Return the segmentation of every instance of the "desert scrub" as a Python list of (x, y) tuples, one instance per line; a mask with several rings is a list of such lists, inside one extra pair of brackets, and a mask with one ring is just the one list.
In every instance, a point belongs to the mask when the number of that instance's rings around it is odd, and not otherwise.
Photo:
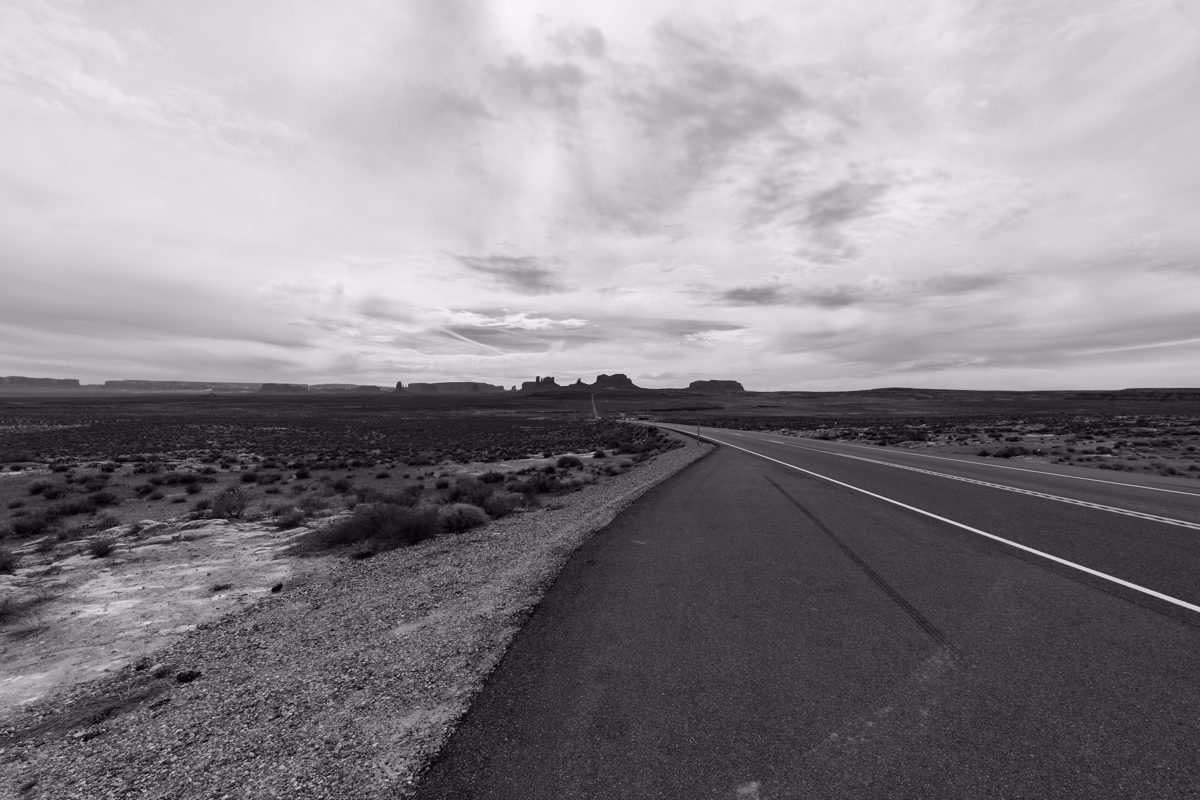
[(115, 548), (116, 540), (112, 538), (105, 537), (96, 539), (89, 543), (87, 549), (93, 558), (103, 558), (112, 554)]
[(278, 530), (289, 530), (299, 526), (308, 518), (304, 511), (295, 508), (277, 516), (274, 522), (275, 526)]
[(473, 478), (465, 478), (459, 480), (451, 487), (446, 490), (444, 501), (449, 504), (460, 503), (481, 507), (493, 490), (492, 486), (483, 483)]
[(315, 549), (322, 550), (361, 544), (375, 550), (389, 550), (418, 543), (434, 536), (441, 530), (437, 513), (427, 509), (412, 509), (390, 504), (379, 504), (358, 508), (349, 518), (308, 535), (297, 545), (302, 549)]
[(438, 509), (437, 515), (444, 529), (452, 533), (459, 533), (485, 524), (490, 521), (490, 517), (482, 508), (466, 503), (451, 503)]
[(493, 519), (502, 518), (512, 513), (524, 504), (525, 496), (516, 492), (499, 491), (493, 493), (486, 498), (483, 505), (483, 510)]
[(231, 486), (213, 498), (211, 508), (211, 516), (215, 518), (234, 519), (240, 518), (250, 503), (250, 493), (238, 486)]

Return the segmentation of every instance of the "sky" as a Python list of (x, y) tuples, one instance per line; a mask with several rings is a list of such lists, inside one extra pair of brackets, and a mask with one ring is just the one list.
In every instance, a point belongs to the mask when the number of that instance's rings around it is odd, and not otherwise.
[(1200, 11), (1191, 0), (613, 0), (565, 3), (560, 0), (214, 0), (174, 4), (153, 0), (7, 0), (0, 5), (0, 374), (79, 378), (367, 383), (470, 380), (510, 386), (546, 374), (565, 382), (621, 371), (648, 388), (683, 386), (695, 379), (734, 379), (756, 390), (833, 390), (896, 386), (998, 389), (1200, 386)]

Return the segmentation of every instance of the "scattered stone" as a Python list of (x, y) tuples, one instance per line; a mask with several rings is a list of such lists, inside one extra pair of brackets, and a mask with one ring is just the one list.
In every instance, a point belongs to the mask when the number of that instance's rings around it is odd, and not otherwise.
[(187, 670), (179, 673), (175, 676), (178, 683), (185, 684), (193, 681), (200, 677), (202, 673), (196, 670)]

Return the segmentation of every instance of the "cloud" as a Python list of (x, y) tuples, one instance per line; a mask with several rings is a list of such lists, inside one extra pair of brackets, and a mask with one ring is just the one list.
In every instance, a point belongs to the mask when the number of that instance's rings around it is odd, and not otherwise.
[(476, 377), (509, 383), (540, 373), (720, 374), (765, 388), (910, 382), (1108, 385), (1114, 374), (1143, 383), (1175, 383), (1194, 363), (1194, 298), (1200, 295), (1200, 234), (1194, 225), (1200, 120), (1196, 14), (1169, 0), (1095, 0), (1090, 3), (807, 2), (802, 9), (767, 0), (738, 3), (613, 0), (602, 5), (533, 0), (503, 5), (474, 0), (139, 4), (135, 17), (116, 4), (28, 0), (0, 5), (0, 263), (9, 267), (0, 301), (6, 368), (175, 375), (186, 360), (264, 379), (428, 380)]
[(821, 234), (825, 234), (840, 227), (844, 224), (873, 214), (878, 207), (878, 201), (886, 193), (887, 187), (880, 184), (846, 181), (815, 194), (808, 199), (806, 213), (796, 224), (813, 230)]
[(731, 305), (775, 305), (788, 303), (788, 295), (780, 285), (759, 285), (733, 288), (720, 293), (719, 300)]
[(560, 276), (536, 257), (530, 256), (515, 257), (498, 255), (484, 256), (473, 256), (455, 255), (454, 258), (462, 265), (475, 272), (493, 277), (498, 285), (511, 291), (528, 294), (549, 294), (565, 291), (565, 285)]
[(714, 32), (700, 28), (686, 29), (677, 24), (662, 22), (653, 30), (660, 65), (641, 69), (632, 86), (620, 95), (629, 113), (640, 123), (646, 135), (675, 145), (667, 154), (678, 148), (681, 169), (704, 170), (720, 165), (738, 146), (767, 131), (778, 129), (791, 112), (805, 105), (805, 94), (786, 76), (758, 69), (738, 54), (727, 52)]
[(600, 59), (605, 57), (608, 49), (608, 43), (603, 31), (594, 26), (586, 26), (579, 28), (562, 30), (552, 35), (551, 39), (564, 55), (574, 55), (579, 54), (591, 59)]
[(568, 62), (530, 63), (520, 55), (512, 55), (493, 73), (503, 88), (533, 105), (561, 111), (570, 111), (578, 107), (579, 94), (587, 81), (587, 76), (579, 66)]

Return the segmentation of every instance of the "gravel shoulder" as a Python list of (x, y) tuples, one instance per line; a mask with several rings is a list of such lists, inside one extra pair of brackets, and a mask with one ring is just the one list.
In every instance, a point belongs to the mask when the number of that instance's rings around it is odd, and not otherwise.
[(361, 561), (339, 561), (330, 571), (305, 579), (303, 570), (278, 593), (196, 630), (137, 664), (10, 715), (0, 726), (0, 798), (403, 798), (447, 738), (523, 623), (574, 550), (644, 492), (712, 449), (692, 444), (663, 453), (625, 473), (553, 500), (546, 507), (499, 520), (469, 533), (443, 537)]

